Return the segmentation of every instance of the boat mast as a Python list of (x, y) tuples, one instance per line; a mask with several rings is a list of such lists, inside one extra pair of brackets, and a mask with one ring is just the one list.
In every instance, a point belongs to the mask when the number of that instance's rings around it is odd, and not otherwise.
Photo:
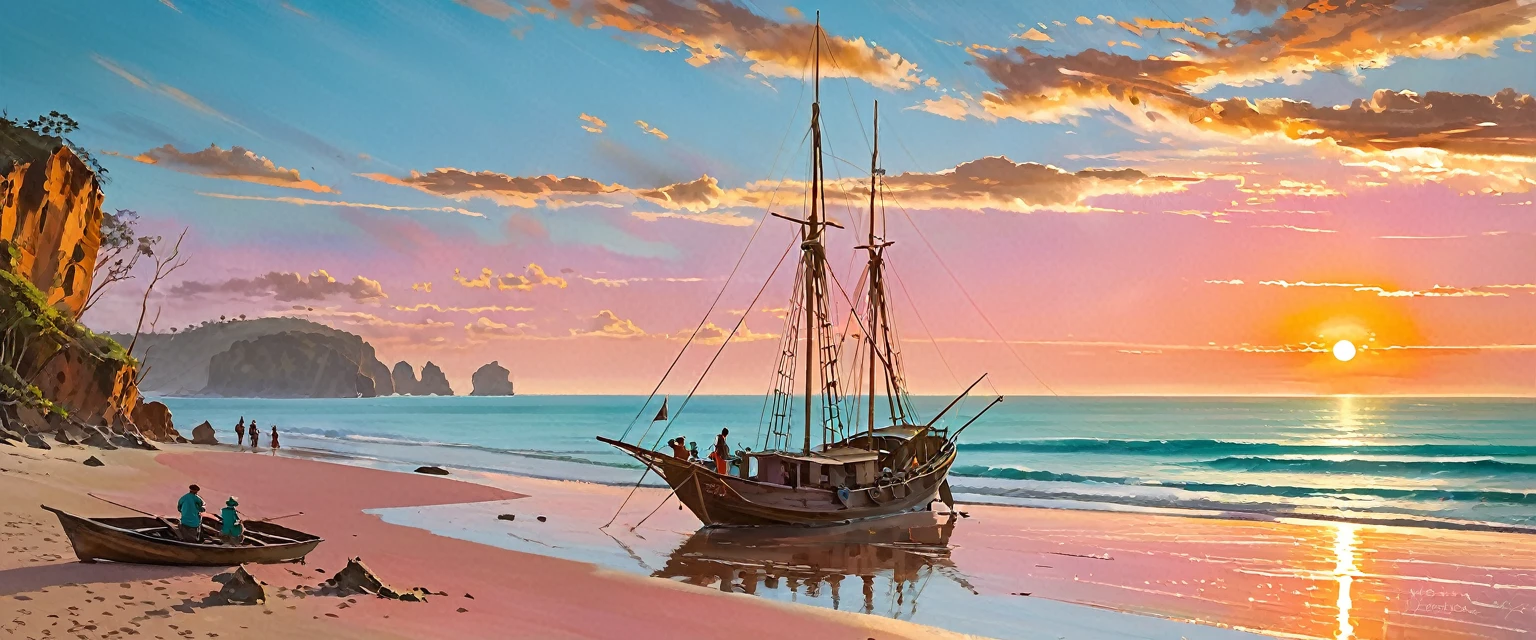
[(814, 84), (811, 122), (813, 143), (812, 148), (812, 175), (809, 217), (802, 229), (802, 249), (806, 263), (804, 271), (805, 341), (805, 382), (804, 453), (810, 453), (811, 447), (812, 411), (815, 386), (814, 375), (821, 358), (816, 346), (817, 301), (816, 281), (820, 266), (817, 262), (817, 249), (821, 237), (819, 205), (822, 195), (821, 157), (822, 151), (819, 94), (820, 24), (818, 11), (815, 25), (813, 70)]
[(878, 171), (878, 100), (874, 100), (873, 138), (870, 183), (870, 200), (867, 245), (870, 277), (869, 296), (869, 311), (866, 320), (868, 326), (866, 331), (869, 345), (868, 400), (867, 415), (868, 449), (875, 450), (874, 434), (876, 387), (875, 379), (877, 362), (879, 356), (876, 334), (878, 325), (879, 306), (876, 291), (877, 274), (880, 268), (876, 232), (876, 206)]

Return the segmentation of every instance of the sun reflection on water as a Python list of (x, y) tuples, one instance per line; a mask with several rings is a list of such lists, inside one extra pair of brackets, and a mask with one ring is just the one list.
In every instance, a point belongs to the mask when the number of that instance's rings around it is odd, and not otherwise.
[(1352, 605), (1351, 592), (1353, 578), (1358, 572), (1354, 562), (1354, 555), (1356, 547), (1356, 533), (1358, 525), (1347, 523), (1337, 523), (1334, 547), (1336, 564), (1333, 574), (1338, 583), (1337, 612), (1338, 629), (1335, 637), (1341, 640), (1347, 640), (1353, 637), (1354, 629), (1350, 619)]

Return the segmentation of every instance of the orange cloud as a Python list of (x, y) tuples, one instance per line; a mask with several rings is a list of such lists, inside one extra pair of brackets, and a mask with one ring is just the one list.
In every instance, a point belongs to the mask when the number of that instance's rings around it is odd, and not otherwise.
[(317, 270), (306, 277), (300, 273), (274, 271), (252, 278), (234, 278), (220, 282), (207, 282), (191, 280), (180, 282), (170, 290), (173, 295), (186, 296), (219, 293), (252, 298), (271, 297), (279, 301), (318, 300), (342, 296), (358, 302), (376, 303), (388, 297), (383, 291), (380, 282), (361, 276), (356, 276), (349, 282), (340, 282), (324, 270)]
[(195, 192), (201, 196), (222, 199), (235, 200), (274, 202), (302, 206), (325, 206), (345, 208), (359, 208), (392, 211), (425, 211), (448, 212), (474, 217), (485, 218), (484, 214), (456, 207), (415, 207), (341, 201), (321, 200), (305, 198), (285, 197), (269, 197), (203, 192)]
[(586, 113), (581, 113), (579, 119), (589, 124), (582, 125), (582, 129), (592, 133), (603, 133), (607, 125), (607, 123), (601, 119)]
[(482, 316), (474, 321), (464, 325), (467, 338), (473, 342), (481, 342), (496, 339), (510, 339), (530, 337), (528, 331), (533, 329), (532, 325), (521, 323), (510, 325), (496, 322)]
[(660, 139), (665, 140), (669, 138), (669, 136), (658, 128), (655, 127), (642, 120), (638, 120), (634, 122), (641, 130)]
[(285, 188), (304, 190), (319, 193), (337, 193), (332, 188), (301, 177), (297, 170), (280, 167), (270, 160), (240, 146), (234, 146), (226, 150), (212, 143), (208, 148), (192, 153), (184, 153), (171, 144), (167, 144), (134, 156), (123, 156), (140, 163), (161, 166), (180, 172), (212, 178), (235, 180)]
[(625, 191), (622, 186), (603, 184), (595, 180), (579, 177), (558, 178), (552, 175), (533, 177), (517, 177), (489, 171), (471, 172), (453, 168), (439, 168), (429, 173), (414, 171), (407, 177), (397, 177), (386, 174), (358, 174), (362, 177), (388, 184), (409, 187), (427, 193), (462, 201), (474, 198), (487, 198), (501, 205), (531, 208), (541, 203), (580, 201), (584, 198)]
[[(687, 49), (691, 66), (703, 66), (725, 58), (739, 58), (749, 62), (754, 73), (770, 77), (799, 77), (808, 64), (815, 26), (804, 22), (782, 22), (756, 14), (749, 9), (728, 0), (550, 0), (553, 11), (569, 16), (572, 21), (593, 28), (608, 28), (646, 36)], [(822, 39), (822, 77), (852, 77), (886, 89), (908, 89), (920, 83), (919, 67), (900, 55), (860, 38), (849, 38), (827, 34)]]
[(567, 279), (561, 277), (548, 275), (542, 267), (536, 264), (530, 263), (523, 274), (508, 273), (499, 275), (489, 268), (483, 268), (479, 277), (472, 279), (464, 277), (459, 270), (455, 269), (453, 280), (463, 286), (469, 288), (493, 288), (504, 291), (509, 290), (530, 291), (539, 286), (550, 286), (564, 290), (568, 285)]
[(590, 320), (586, 329), (571, 329), (570, 334), (574, 337), (582, 337), (586, 336), (599, 337), (628, 338), (644, 337), (648, 334), (632, 321), (619, 317), (613, 312), (609, 310), (602, 310)]

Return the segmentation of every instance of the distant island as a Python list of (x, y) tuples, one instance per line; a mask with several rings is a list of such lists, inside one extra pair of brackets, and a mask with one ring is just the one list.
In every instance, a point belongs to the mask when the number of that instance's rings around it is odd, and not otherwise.
[[(152, 365), (139, 384), (141, 392), (167, 396), (205, 396), (271, 398), (328, 398), (375, 397), (392, 395), (451, 396), (455, 394), (443, 370), (430, 360), (422, 366), (419, 379), (413, 365), (402, 360), (391, 367), (379, 360), (373, 346), (359, 336), (299, 317), (273, 317), (211, 321), (176, 332), (147, 333), (139, 336), (137, 353), (147, 354)], [(475, 372), (473, 395), (513, 395), (508, 371), (494, 361)], [(131, 336), (110, 336), (126, 343)]]
[(510, 396), (515, 395), (513, 384), (510, 379), (510, 371), (499, 365), (499, 361), (493, 361), (478, 369), (472, 376), (472, 387), (471, 396)]

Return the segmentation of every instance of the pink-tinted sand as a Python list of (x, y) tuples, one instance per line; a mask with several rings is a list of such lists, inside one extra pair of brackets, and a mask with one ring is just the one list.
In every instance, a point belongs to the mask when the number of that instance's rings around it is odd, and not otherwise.
[[(413, 637), (645, 638), (722, 637), (740, 629), (771, 629), (787, 638), (923, 638), (949, 635), (938, 630), (881, 618), (787, 606), (755, 598), (726, 595), (668, 582), (604, 570), (595, 566), (435, 536), (420, 529), (386, 524), (363, 509), (515, 499), (519, 494), (471, 483), (298, 459), (230, 453), (162, 453), (156, 461), (201, 485), (207, 496), (237, 495), (255, 516), (304, 511), (286, 524), (327, 538), (300, 571), (340, 569), (348, 557), (359, 556), (385, 581), (399, 587), (419, 586), (450, 593), (421, 605), (363, 598), (339, 614), (341, 621)], [(251, 572), (274, 585), (313, 584), (317, 579), (295, 577), (288, 566), (257, 566)], [(177, 495), (180, 483), (134, 489), (130, 504), (150, 508), (147, 498)]]

